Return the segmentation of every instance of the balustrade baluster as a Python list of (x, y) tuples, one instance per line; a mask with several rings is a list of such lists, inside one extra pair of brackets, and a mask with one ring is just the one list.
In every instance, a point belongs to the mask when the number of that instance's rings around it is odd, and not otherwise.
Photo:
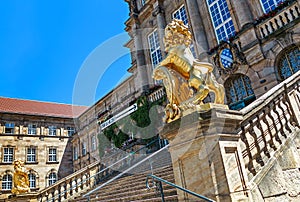
[[(264, 145), (263, 149), (262, 149), (265, 155), (269, 158), (270, 158), (270, 154), (267, 147), (268, 146), (266, 138), (260, 121), (261, 120), (259, 116), (260, 115), (256, 115), (258, 124), (257, 123), (257, 128), (260, 130), (262, 139), (264, 143)], [(262, 116), (265, 117), (265, 115)]]
[[(278, 106), (279, 108), (282, 112), (282, 116), (285, 121), (285, 125), (284, 126), (286, 130), (290, 133), (292, 132), (292, 131), (288, 124), (289, 122), (289, 121), (286, 116), (286, 109), (285, 111), (283, 107), (282, 106), (282, 105), (284, 102), (284, 95), (283, 95), (281, 100), (278, 102)], [(286, 138), (287, 138), (287, 136), (284, 132), (283, 136)]]
[(284, 12), (284, 16), (286, 17), (287, 23), (290, 23), (291, 21), (289, 18), (289, 16), (287, 12)]
[[(279, 131), (283, 137), (285, 135), (283, 129), (284, 125), (283, 124), (279, 113), (276, 106), (276, 102), (277, 101), (273, 100), (273, 110), (277, 116), (278, 120), (278, 122), (280, 125)], [(277, 125), (275, 122), (275, 127), (277, 127)], [(281, 145), (281, 140), (280, 143)]]
[(257, 135), (254, 130), (254, 125), (253, 120), (251, 120), (249, 121), (250, 125), (249, 130), (249, 134), (253, 137), (254, 141), (254, 144), (256, 148), (257, 152), (258, 153), (254, 155), (255, 158), (257, 163), (259, 163), (262, 167), (264, 164), (264, 163), (261, 156), (261, 150), (259, 144)]
[(264, 109), (262, 111), (264, 115), (262, 119), (262, 121), (266, 124), (268, 133), (269, 133), (270, 137), (269, 143), (270, 147), (274, 150), (276, 150), (276, 147), (274, 143), (273, 136), (271, 129), (270, 123), (269, 122), (267, 118), (267, 116), (269, 117), (271, 116), (270, 112), (270, 108), (269, 106)]
[(246, 145), (246, 149), (249, 160), (248, 165), (248, 170), (254, 175), (256, 175), (256, 173), (255, 169), (253, 165), (253, 158), (251, 152), (249, 143), (246, 136), (247, 131), (245, 131), (245, 127), (243, 126), (241, 126), (242, 133), (241, 134), (241, 139), (244, 143)]
[(285, 104), (286, 105), (291, 117), (290, 120), (291, 125), (295, 127), (295, 126), (299, 127), (299, 123), (298, 123), (294, 109), (291, 102), (290, 98), (288, 94), (288, 90), (286, 84), (284, 86), (285, 90), (285, 94), (284, 98)]
[(291, 17), (292, 17), (292, 20), (296, 19), (295, 14), (294, 16), (294, 11), (291, 9), (293, 8), (289, 9)]

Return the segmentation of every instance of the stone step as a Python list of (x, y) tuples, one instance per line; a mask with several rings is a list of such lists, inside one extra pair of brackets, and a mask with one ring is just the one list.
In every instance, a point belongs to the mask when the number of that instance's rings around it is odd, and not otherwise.
[[(124, 201), (124, 202), (138, 200), (144, 201), (148, 199), (148, 200), (154, 198), (159, 198), (159, 193), (154, 192), (144, 192), (142, 191), (135, 195), (126, 196), (121, 198), (117, 198), (113, 196), (112, 195), (110, 199), (106, 198), (107, 199), (98, 198), (90, 198), (90, 201), (103, 201), (107, 202)], [(164, 190), (164, 193), (166, 197), (175, 195), (177, 194), (176, 189), (170, 189), (168, 190)]]
[[(129, 187), (122, 189), (121, 189), (101, 190), (101, 189), (97, 192), (92, 194), (91, 196), (93, 199), (96, 195), (97, 196), (100, 198), (104, 198), (104, 199), (111, 195), (112, 195), (115, 197), (121, 197), (129, 195), (133, 195), (137, 193), (138, 192), (150, 192), (153, 190), (148, 190), (145, 183), (144, 183), (137, 186), (133, 185), (130, 187)], [(164, 190), (167, 190), (172, 189), (172, 186), (164, 184), (163, 187)]]

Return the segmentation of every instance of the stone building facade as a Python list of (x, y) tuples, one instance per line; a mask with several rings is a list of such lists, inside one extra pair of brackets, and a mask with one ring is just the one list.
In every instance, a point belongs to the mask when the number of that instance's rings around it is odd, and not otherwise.
[(83, 112), (87, 107), (76, 106), (61, 104), (23, 100), (7, 98), (0, 98), (0, 175), (0, 186), (2, 196), (9, 193), (12, 187), (14, 169), (12, 163), (16, 160), (20, 160), (24, 162), (26, 167), (29, 171), (29, 178), (31, 191), (37, 191), (51, 185), (60, 179), (72, 173), (72, 148), (70, 143), (70, 139), (75, 132), (75, 125), (73, 119)]
[(132, 52), (132, 65), (130, 69), (135, 78), (136, 84), (139, 88), (155, 85), (151, 77), (153, 68), (165, 57), (163, 39), (165, 26), (174, 18), (181, 19), (190, 28), (194, 41), (191, 48), (197, 58), (203, 61), (209, 61), (215, 65), (214, 72), (219, 83), (223, 84), (226, 89), (226, 103), (233, 109), (241, 109), (266, 92), (271, 88), (300, 69), (298, 61), (299, 49), (299, 0), (256, 0), (246, 1), (224, 0), (219, 1), (214, 0), (127, 0), (130, 10), (129, 19), (125, 22), (127, 31), (131, 38), (126, 45)]

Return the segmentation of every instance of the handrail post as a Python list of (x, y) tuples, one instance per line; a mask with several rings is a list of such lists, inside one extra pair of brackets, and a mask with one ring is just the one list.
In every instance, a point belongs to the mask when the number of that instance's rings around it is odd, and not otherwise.
[(163, 189), (162, 182), (160, 181), (156, 183), (158, 183), (158, 188), (160, 192), (162, 200), (162, 202), (165, 202)]

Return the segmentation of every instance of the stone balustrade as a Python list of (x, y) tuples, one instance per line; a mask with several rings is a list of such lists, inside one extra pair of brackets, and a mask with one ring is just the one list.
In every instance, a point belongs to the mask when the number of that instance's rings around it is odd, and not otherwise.
[(161, 88), (160, 88), (149, 95), (148, 98), (150, 102), (154, 102), (160, 99), (165, 95), (165, 92), (162, 86)]
[(263, 96), (256, 100), (249, 106), (240, 111), (245, 115), (240, 126), (240, 132), (242, 153), (246, 167), (251, 175), (249, 175), (250, 178), (255, 176), (283, 143), (288, 136), (292, 134), (299, 127), (300, 107), (300, 102), (299, 98), (300, 92), (300, 71), (294, 75), (275, 87)]
[(260, 38), (262, 39), (267, 37), (278, 30), (294, 21), (299, 18), (300, 14), (300, 7), (298, 3), (299, 2), (295, 2), (290, 5), (276, 14), (276, 15), (271, 18), (266, 19), (268, 20), (263, 21), (257, 25), (258, 30), (260, 34)]

